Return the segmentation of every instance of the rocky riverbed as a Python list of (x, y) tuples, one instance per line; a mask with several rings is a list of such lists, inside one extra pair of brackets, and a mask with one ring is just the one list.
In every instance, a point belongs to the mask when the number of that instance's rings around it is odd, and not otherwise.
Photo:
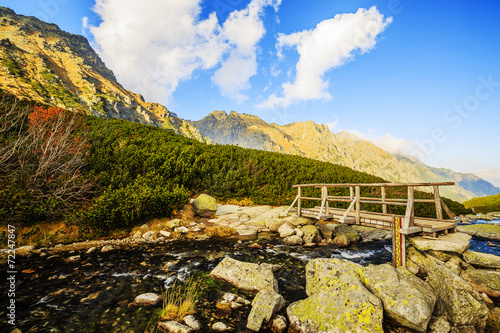
[[(384, 264), (392, 260), (390, 233), (366, 228), (348, 228), (287, 215), (284, 207), (262, 207), (214, 206), (212, 200), (210, 212), (203, 212), (203, 205), (195, 205), (197, 214), (208, 216), (189, 221), (173, 220), (160, 226), (144, 226), (126, 238), (69, 244), (39, 249), (28, 248), (18, 249), (16, 260), (16, 332), (113, 332), (194, 331), (197, 325), (200, 332), (216, 331), (253, 332), (260, 322), (260, 332), (281, 332), (288, 329), (298, 332), (315, 332), (325, 325), (333, 328), (335, 323), (305, 324), (319, 319), (303, 320), (312, 307), (321, 312), (334, 295), (360, 300), (360, 304), (368, 304), (357, 296), (349, 296), (354, 290), (345, 287), (345, 283), (362, 290), (373, 306), (368, 317), (351, 316), (342, 320), (346, 326), (356, 327), (367, 320), (374, 323), (376, 329), (391, 332), (481, 332), (488, 322), (491, 328), (496, 324), (490, 319), (500, 312), (496, 307), (498, 287), (485, 284), (481, 277), (496, 278), (496, 264), (487, 266), (465, 250), (460, 253), (433, 250), (417, 244), (409, 248), (409, 270), (396, 271)], [(158, 311), (162, 305), (160, 297), (175, 284), (182, 286), (189, 277), (199, 279), (203, 291), (193, 316), (174, 323), (158, 325)], [(386, 307), (387, 299), (382, 290), (392, 290), (397, 279), (403, 290), (407, 290), (406, 279), (414, 281), (416, 276), (428, 309), (418, 308), (421, 318), (410, 323)], [(271, 281), (271, 293), (246, 289), (236, 273), (238, 284), (213, 272), (225, 259), (254, 265), (260, 271), (269, 270), (266, 280)], [(446, 303), (451, 302), (478, 302), (478, 313), (473, 313), (474, 320), (456, 319), (456, 310), (447, 308)], [(203, 232), (209, 227), (234, 228), (237, 234), (228, 239), (211, 239)], [(470, 250), (482, 247), (494, 254), (500, 254), (497, 242), (472, 238)], [(464, 300), (435, 289), (439, 285), (430, 281), (448, 281), (457, 294), (468, 295)], [(393, 276), (396, 280), (387, 285), (368, 277), (378, 272), (384, 277)], [(273, 304), (271, 314), (262, 314), (257, 304)], [(11, 332), (14, 328), (2, 321), (0, 331)], [(425, 282), (432, 288), (434, 296), (427, 297)], [(438, 271), (441, 267), (444, 275), (432, 276), (429, 272)], [(7, 294), (6, 285), (0, 285), (0, 293)], [(330, 283), (333, 272), (340, 282)], [(5, 307), (1, 307), (0, 316), (6, 317)], [(310, 268), (319, 263), (327, 269)], [(6, 271), (1, 271), (0, 278), (6, 280)], [(433, 306), (428, 300), (433, 297), (437, 300)], [(344, 265), (356, 268), (346, 272)], [(343, 313), (355, 314), (352, 309)]]

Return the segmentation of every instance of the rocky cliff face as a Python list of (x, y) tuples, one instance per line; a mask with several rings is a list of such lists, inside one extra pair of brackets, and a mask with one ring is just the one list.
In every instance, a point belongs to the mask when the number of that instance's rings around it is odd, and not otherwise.
[(8, 91), (20, 97), (27, 97), (37, 101), (71, 110), (82, 110), (97, 116), (124, 119), (159, 126), (196, 139), (205, 140), (196, 129), (183, 120), (175, 116), (165, 107), (159, 104), (145, 102), (142, 96), (124, 89), (117, 81), (112, 71), (108, 69), (83, 36), (70, 34), (59, 29), (56, 25), (43, 22), (34, 17), (24, 17), (5, 7), (0, 7), (0, 88)]
[(451, 187), (441, 187), (441, 195), (459, 201), (463, 201), (474, 197), (495, 194), (500, 190), (488, 182), (472, 174), (457, 173), (447, 169), (432, 168), (411, 157), (402, 155), (393, 155), (381, 149), (370, 142), (345, 132), (341, 132), (337, 134), (332, 133), (326, 125), (318, 124), (311, 121), (298, 122), (283, 126), (267, 123), (256, 116), (237, 113), (233, 111), (228, 114), (223, 111), (216, 111), (199, 121), (191, 122), (202, 134), (217, 143), (228, 144), (235, 144), (239, 146), (293, 154), (347, 166), (355, 170), (366, 172), (394, 182), (428, 182), (453, 181), (458, 185)]

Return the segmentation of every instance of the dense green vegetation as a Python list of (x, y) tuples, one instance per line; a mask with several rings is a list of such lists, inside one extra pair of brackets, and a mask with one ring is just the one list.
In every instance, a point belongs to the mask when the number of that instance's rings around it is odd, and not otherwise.
[(467, 208), (471, 208), (476, 213), (500, 212), (500, 194), (495, 195), (482, 197), (477, 197), (464, 202), (463, 205)]
[[(381, 178), (333, 164), (296, 156), (224, 145), (207, 145), (160, 128), (122, 120), (104, 119), (84, 116), (77, 133), (86, 140), (87, 154), (82, 176), (90, 183), (94, 184), (93, 199), (75, 202), (70, 212), (63, 213), (66, 220), (76, 223), (83, 227), (106, 231), (119, 227), (129, 227), (151, 218), (167, 216), (176, 208), (186, 203), (190, 196), (204, 192), (223, 200), (236, 199), (249, 199), (256, 204), (279, 205), (289, 205), (297, 193), (291, 185), (309, 183), (364, 183), (385, 182)], [(54, 200), (39, 201), (36, 210), (30, 211), (30, 201), (26, 198), (13, 207), (7, 198), (19, 194), (4, 186), (0, 196), (0, 203), (15, 209), (23, 209), (23, 214), (19, 214), (23, 223), (42, 218), (50, 218), (50, 204), (54, 206)], [(418, 216), (435, 216), (434, 206), (429, 204), (418, 204), (414, 213)], [(448, 206), (457, 214), (469, 212), (462, 205), (446, 199)], [(398, 197), (406, 195), (405, 190), (396, 188), (388, 193), (389, 197)], [(347, 195), (348, 188), (330, 191), (330, 195)], [(375, 189), (363, 188), (362, 195), (379, 195)], [(320, 195), (315, 189), (308, 189), (304, 195)], [(365, 205), (366, 210), (381, 211), (381, 207)], [(417, 192), (416, 197), (431, 198), (430, 194)], [(404, 214), (404, 207), (395, 207), (394, 213)], [(7, 210), (0, 210), (0, 218), (7, 216)], [(338, 203), (339, 207), (345, 207), (348, 203)], [(4, 185), (9, 177), (2, 177)], [(40, 213), (47, 207), (47, 214)], [(29, 193), (22, 193), (29, 198)]]

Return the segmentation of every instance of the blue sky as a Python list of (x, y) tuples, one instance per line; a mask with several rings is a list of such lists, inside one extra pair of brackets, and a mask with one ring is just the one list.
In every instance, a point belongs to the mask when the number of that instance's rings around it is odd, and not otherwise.
[(493, 1), (473, 1), (388, 0), (384, 1), (328, 0), (303, 1), (295, 0), (212, 0), (208, 1), (100, 0), (96, 3), (89, 0), (5, 0), (0, 3), (24, 15), (33, 15), (50, 22), (71, 33), (84, 34), (126, 88), (143, 94), (148, 101), (160, 102), (183, 118), (197, 120), (214, 110), (234, 111), (258, 115), (266, 121), (282, 124), (308, 120), (328, 124), (333, 132), (350, 131), (392, 152), (399, 150), (417, 157), (427, 164), (463, 172), (473, 172), (500, 187), (500, 3)]

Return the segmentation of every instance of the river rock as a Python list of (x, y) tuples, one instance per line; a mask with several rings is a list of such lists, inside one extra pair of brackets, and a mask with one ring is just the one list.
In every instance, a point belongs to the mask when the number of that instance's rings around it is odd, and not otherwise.
[(480, 224), (461, 226), (457, 227), (458, 231), (469, 234), (470, 235), (489, 239), (500, 240), (500, 224), (496, 223), (486, 223), (484, 224)]
[(230, 305), (232, 309), (236, 309), (241, 307), (246, 306), (251, 304), (251, 302), (235, 294), (227, 292), (223, 292), (220, 298), (220, 303), (225, 303)]
[(334, 231), (333, 231), (335, 226), (333, 223), (329, 223), (319, 222), (320, 223), (316, 223), (316, 226), (319, 230), (321, 234), (323, 239), (327, 240), (331, 240)]
[(433, 263), (437, 261), (434, 257), (428, 256), (411, 246), (407, 248), (407, 267), (409, 271), (415, 274), (427, 275), (429, 272)]
[(306, 225), (301, 228), (301, 230), (304, 234), (302, 238), (303, 238), (304, 243), (318, 243), (322, 241), (321, 235), (318, 229), (315, 225)]
[(247, 328), (248, 328), (254, 331), (259, 331), (262, 325), (268, 322), (274, 314), (281, 310), (281, 308), (285, 305), (285, 301), (282, 296), (268, 289), (263, 289), (256, 295), (252, 303), (252, 308), (248, 317), (247, 324)]
[(333, 240), (333, 243), (339, 247), (343, 248), (349, 246), (351, 242), (349, 238), (345, 235), (338, 235), (340, 236), (336, 236)]
[(162, 332), (171, 333), (191, 333), (192, 329), (189, 327), (178, 322), (174, 321), (169, 321), (165, 322), (159, 322), (157, 326)]
[(202, 217), (209, 217), (213, 215), (217, 210), (218, 209), (216, 199), (206, 194), (201, 194), (192, 203), (194, 211), (195, 214)]
[(464, 260), (468, 263), (480, 267), (500, 269), (500, 257), (495, 255), (480, 252), (472, 251), (466, 251), (463, 255)]
[(171, 232), (163, 230), (162, 230), (158, 233), (160, 233), (160, 235), (166, 238), (169, 238), (171, 236)]
[(221, 322), (217, 322), (213, 324), (211, 328), (212, 328), (213, 331), (218, 332), (224, 332), (231, 331), (231, 328), (229, 327), (225, 324)]
[(274, 333), (281, 333), (285, 332), (286, 328), (288, 327), (286, 318), (284, 316), (280, 315), (274, 315), (271, 320), (270, 323), (266, 326)]
[[(272, 209), (272, 207), (270, 206), (252, 206), (254, 207), (250, 207), (240, 208), (240, 211), (239, 209), (240, 214), (246, 216), (246, 221), (243, 222), (245, 222), (249, 221), (253, 219), (259, 215), (263, 214), (268, 211)], [(240, 215), (240, 220), (242, 220)]]
[(462, 253), (466, 251), (469, 247), (471, 236), (464, 233), (450, 233), (446, 235), (441, 235), (436, 239), (430, 239), (420, 236), (408, 237), (409, 242), (416, 248), (421, 251), (435, 250), (436, 251), (445, 251), (458, 253)]
[(219, 205), (217, 209), (215, 215), (218, 216), (236, 213), (240, 208), (240, 206), (236, 205)]
[(274, 232), (278, 231), (281, 226), (286, 222), (284, 219), (274, 219), (267, 227), (270, 231)]
[(303, 243), (303, 239), (300, 237), (296, 235), (292, 235), (285, 238), (283, 238), (282, 242), (286, 245), (291, 246), (302, 245)]
[(453, 273), (450, 269), (443, 265), (438, 263), (434, 263), (431, 268), (427, 278), (427, 282), (434, 290), (437, 296), (436, 311), (438, 315), (447, 317), (452, 326), (466, 326), (473, 325), (479, 328), (484, 328), (488, 312), (488, 309), (483, 300), (483, 297), (468, 283), (457, 275)]
[(154, 231), (148, 231), (142, 235), (142, 238), (150, 242), (153, 242), (155, 240), (155, 236), (156, 232)]
[(348, 274), (341, 274), (339, 277), (331, 282), (328, 287), (313, 294), (306, 299), (291, 304), (287, 309), (287, 314), (290, 321), (290, 332), (312, 333), (319, 332), (364, 332), (368, 333), (379, 332), (383, 332), (382, 324), (383, 316), (383, 308), (380, 300), (368, 291), (358, 279)]
[(449, 333), (451, 329), (451, 325), (450, 324), (446, 319), (446, 317), (432, 317), (432, 318), (428, 326), (428, 333)]
[(97, 247), (93, 247), (89, 248), (86, 252), (86, 254), (90, 254), (96, 251), (97, 251)]
[(349, 275), (353, 277), (358, 277), (358, 272), (364, 267), (348, 260), (333, 258), (329, 259), (325, 258), (318, 258), (309, 261), (306, 266), (306, 294), (310, 296), (323, 290), (329, 289), (331, 285), (343, 275)]
[(279, 233), (281, 238), (285, 238), (295, 234), (294, 226), (288, 222), (287, 222), (283, 224), (282, 225), (278, 230)]
[(182, 226), (180, 227), (176, 227), (174, 230), (174, 232), (184, 233), (188, 233), (189, 231), (190, 230), (186, 227)]
[(392, 233), (390, 230), (380, 229), (355, 225), (354, 225), (352, 226), (351, 226), (358, 234), (361, 238), (362, 243), (363, 242), (370, 242), (379, 240), (390, 239), (392, 238)]
[(297, 228), (307, 225), (315, 224), (316, 222), (316, 220), (304, 217), (300, 217), (296, 215), (294, 215), (289, 218), (288, 217), (289, 222)]
[(433, 257), (443, 262), (445, 262), (451, 259), (453, 256), (452, 254), (446, 253), (442, 251), (439, 251), (431, 250), (426, 253)]
[(197, 331), (201, 329), (201, 325), (200, 324), (193, 315), (189, 315), (185, 317), (184, 316), (183, 320), (186, 325), (194, 331)]
[(142, 234), (141, 231), (137, 231), (130, 237), (133, 239), (138, 239), (142, 238)]
[(248, 291), (257, 292), (264, 289), (268, 289), (278, 293), (278, 284), (271, 270), (262, 267), (257, 264), (242, 262), (226, 256), (212, 271), (209, 276), (213, 278), (220, 279), (232, 284), (238, 288)]
[(135, 298), (133, 304), (135, 305), (144, 306), (155, 305), (162, 300), (162, 296), (154, 293), (145, 293), (140, 295)]
[(483, 293), (491, 297), (500, 297), (500, 272), (496, 271), (489, 270), (483, 269), (470, 269), (462, 273), (461, 277), (472, 285), (478, 292)]
[(243, 237), (254, 238), (258, 236), (259, 228), (249, 225), (241, 225), (237, 227), (236, 228), (236, 229), (239, 235)]
[[(401, 325), (415, 330), (419, 332), (425, 332), (433, 311), (436, 298), (428, 299), (415, 287), (404, 278), (408, 275), (401, 274), (392, 266), (386, 264), (382, 265), (370, 265), (359, 271), (361, 280), (367, 289), (382, 301), (385, 313), (391, 318)], [(432, 294), (431, 288), (427, 286), (428, 291)]]
[(345, 235), (349, 240), (352, 243), (358, 242), (360, 239), (360, 237), (357, 231), (353, 227), (346, 224), (342, 224), (338, 225), (335, 225), (333, 230), (335, 237), (342, 235)]
[(148, 231), (149, 230), (149, 226), (146, 224), (142, 224), (144, 225), (141, 225), (140, 229), (144, 232)]
[(109, 252), (110, 251), (114, 250), (114, 247), (110, 245), (105, 245), (107, 246), (103, 246), (101, 249), (101, 253)]
[(490, 311), (488, 315), (487, 326), (487, 332), (496, 332), (496, 333), (500, 332), (500, 308), (496, 307), (495, 307), (490, 310)]
[(285, 206), (279, 206), (281, 207), (276, 207), (266, 211), (252, 218), (247, 222), (246, 221), (247, 224), (259, 227), (268, 227), (275, 219), (279, 218), (281, 213), (287, 209), (287, 207)]
[(172, 220), (168, 222), (167, 222), (165, 226), (169, 229), (174, 229), (174, 228), (179, 226), (180, 224), (180, 219), (174, 219)]

